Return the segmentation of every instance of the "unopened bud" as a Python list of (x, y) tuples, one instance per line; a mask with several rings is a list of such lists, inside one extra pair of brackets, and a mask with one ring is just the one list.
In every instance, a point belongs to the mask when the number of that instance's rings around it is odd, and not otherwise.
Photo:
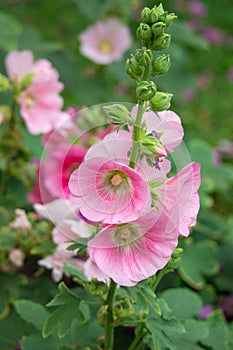
[(170, 106), (170, 102), (173, 95), (168, 93), (160, 92), (156, 92), (155, 96), (150, 100), (150, 107), (151, 107), (153, 111), (162, 111), (168, 109)]
[(141, 76), (144, 71), (144, 67), (139, 64), (136, 60), (134, 56), (131, 53), (130, 58), (127, 59), (126, 64), (126, 71), (129, 76), (134, 79), (136, 79)]
[(150, 65), (153, 55), (150, 49), (137, 49), (135, 54), (135, 58), (139, 64), (146, 67)]
[(154, 39), (153, 44), (153, 46), (152, 46), (154, 50), (156, 50), (160, 51), (165, 49), (169, 46), (171, 38), (171, 36), (169, 34), (163, 33), (162, 32), (161, 36), (158, 37)]
[(173, 13), (171, 13), (167, 15), (165, 21), (166, 27), (169, 27), (177, 18), (177, 16)]
[(115, 124), (119, 125), (122, 124), (129, 123), (134, 120), (132, 120), (130, 113), (126, 107), (120, 104), (112, 104), (114, 105), (104, 106), (103, 108), (106, 113), (107, 117), (107, 121), (111, 124)]
[(147, 134), (144, 138), (141, 143), (143, 147), (143, 153), (147, 156), (153, 156), (153, 158), (165, 158), (167, 155), (167, 153), (162, 142), (162, 141), (155, 137), (151, 134)]
[(156, 22), (158, 23), (154, 23), (152, 26), (152, 31), (154, 35), (155, 38), (161, 35), (164, 31), (166, 27), (166, 24), (163, 22)]
[(153, 59), (152, 62), (152, 72), (153, 76), (154, 76), (166, 73), (170, 67), (170, 56), (165, 54), (158, 56)]
[(10, 83), (9, 79), (5, 76), (1, 74), (0, 75), (0, 93), (9, 90), (10, 86)]
[(144, 8), (143, 9), (141, 13), (142, 21), (145, 23), (150, 23), (150, 12), (151, 12), (150, 8), (146, 7)]
[(143, 101), (147, 101), (151, 99), (155, 96), (157, 88), (156, 87), (155, 83), (151, 81), (143, 81), (139, 83), (136, 90), (136, 95), (139, 100)]
[(116, 320), (119, 319), (129, 318), (133, 315), (135, 311), (132, 305), (130, 300), (128, 299), (124, 299), (122, 300), (121, 300), (115, 305), (114, 310), (114, 317)]
[(158, 18), (158, 14), (157, 7), (155, 6), (151, 9), (150, 16), (150, 23), (154, 23), (157, 22), (159, 17)]
[(157, 7), (158, 20), (160, 21), (164, 21), (166, 18), (166, 16), (168, 12), (166, 11), (164, 11), (162, 3), (160, 3)]
[(139, 27), (138, 27), (136, 32), (139, 39), (144, 43), (149, 43), (152, 38), (152, 32), (151, 28), (148, 24), (144, 23), (140, 23)]

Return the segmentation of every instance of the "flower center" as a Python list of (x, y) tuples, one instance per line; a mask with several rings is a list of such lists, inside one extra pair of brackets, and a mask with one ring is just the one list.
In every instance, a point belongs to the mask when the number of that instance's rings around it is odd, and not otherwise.
[(128, 239), (130, 237), (131, 233), (131, 231), (126, 227), (124, 227), (118, 230), (118, 234), (120, 235), (122, 239)]
[(138, 225), (132, 224), (125, 224), (117, 226), (113, 232), (113, 239), (115, 247), (117, 247), (123, 249), (128, 249), (133, 246), (134, 246), (138, 243), (138, 239), (140, 239), (140, 228), (136, 226)]
[(111, 179), (111, 184), (114, 186), (119, 186), (123, 180), (122, 176), (119, 174), (115, 174)]
[(32, 96), (28, 94), (25, 98), (25, 104), (27, 109), (31, 108), (34, 104), (34, 102), (35, 102), (33, 97)]
[(106, 54), (110, 53), (111, 52), (113, 48), (112, 43), (108, 40), (104, 39), (106, 40), (102, 40), (98, 45), (98, 48), (101, 53)]

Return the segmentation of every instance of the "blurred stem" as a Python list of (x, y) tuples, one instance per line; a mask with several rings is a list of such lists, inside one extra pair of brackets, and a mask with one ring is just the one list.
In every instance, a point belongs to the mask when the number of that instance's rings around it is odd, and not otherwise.
[(133, 144), (132, 151), (130, 159), (129, 166), (130, 167), (134, 169), (137, 161), (138, 156), (138, 152), (139, 144), (141, 133), (141, 122), (144, 111), (144, 103), (140, 101), (138, 103), (138, 109), (137, 113), (136, 120), (133, 132)]
[(142, 340), (142, 339), (144, 336), (143, 326), (138, 326), (135, 331), (136, 336), (135, 337), (129, 347), (128, 350), (134, 350), (138, 348), (138, 346)]
[(107, 314), (105, 320), (105, 345), (104, 349), (107, 350), (112, 350), (113, 348), (114, 338), (114, 334), (113, 315), (113, 309), (117, 284), (112, 280), (111, 280), (107, 297), (105, 305), (107, 306)]
[(167, 270), (166, 267), (161, 270), (160, 271), (157, 275), (153, 276), (155, 277), (154, 281), (150, 284), (151, 289), (154, 291), (155, 291), (158, 285), (161, 280), (166, 274), (170, 272), (170, 270)]

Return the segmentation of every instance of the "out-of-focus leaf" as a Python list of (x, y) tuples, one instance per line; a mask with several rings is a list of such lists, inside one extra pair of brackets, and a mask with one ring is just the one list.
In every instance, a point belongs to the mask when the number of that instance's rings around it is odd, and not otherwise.
[(17, 20), (3, 12), (0, 12), (0, 48), (6, 51), (10, 51), (11, 50), (16, 49), (19, 37), (22, 31), (22, 27), (20, 23)]
[(228, 341), (228, 333), (226, 321), (224, 317), (220, 311), (219, 310), (215, 310), (208, 316), (207, 321), (208, 325), (209, 333), (208, 337), (202, 340), (202, 343), (210, 347), (210, 349), (215, 350), (226, 349), (226, 348)]

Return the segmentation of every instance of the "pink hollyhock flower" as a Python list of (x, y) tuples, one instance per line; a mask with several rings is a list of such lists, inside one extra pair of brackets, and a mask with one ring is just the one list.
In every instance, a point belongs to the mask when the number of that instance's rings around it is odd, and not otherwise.
[(106, 276), (98, 267), (89, 257), (85, 262), (83, 266), (83, 272), (87, 279), (89, 281), (93, 279), (98, 279), (96, 280), (101, 281), (107, 283), (109, 282), (109, 277)]
[(25, 75), (32, 72), (34, 63), (33, 56), (32, 52), (27, 50), (23, 51), (12, 51), (6, 56), (5, 63), (6, 68), (7, 72), (8, 75), (11, 80), (21, 81)]
[(213, 27), (209, 27), (205, 29), (203, 33), (204, 38), (212, 44), (215, 45), (220, 45), (224, 41), (225, 35), (222, 31), (216, 28)]
[(153, 275), (167, 264), (178, 242), (178, 231), (174, 226), (172, 230), (167, 231), (167, 226), (169, 219), (165, 214), (160, 215), (159, 218), (155, 215), (155, 211), (151, 211), (150, 213), (142, 216), (132, 222), (120, 225), (109, 225), (99, 232), (93, 239), (88, 242), (88, 252), (92, 261), (98, 266), (101, 271), (111, 278), (117, 283), (124, 286), (132, 286), (145, 279)]
[(34, 204), (34, 208), (39, 215), (44, 218), (48, 219), (53, 222), (55, 226), (52, 232), (53, 241), (61, 248), (66, 249), (71, 243), (66, 241), (74, 239), (78, 237), (88, 237), (90, 234), (88, 226), (83, 220), (79, 220), (77, 215), (78, 211), (78, 207), (72, 203), (68, 200), (62, 199), (57, 199), (45, 205), (38, 204)]
[(12, 250), (9, 255), (9, 258), (13, 264), (17, 267), (22, 267), (24, 262), (25, 256), (24, 254), (20, 249), (16, 248)]
[(61, 247), (57, 247), (57, 248), (53, 253), (53, 254), (48, 256), (43, 259), (38, 260), (38, 264), (47, 268), (52, 270), (52, 277), (55, 282), (59, 282), (62, 278), (64, 274), (68, 276), (70, 275), (62, 269), (64, 265), (69, 265), (81, 271), (83, 270), (83, 263), (84, 262), (79, 259), (73, 258), (73, 254), (72, 253), (65, 250)]
[(26, 232), (32, 228), (31, 224), (28, 220), (25, 211), (21, 209), (16, 209), (15, 211), (16, 217), (14, 221), (9, 224), (9, 227), (14, 229), (18, 229), (22, 230), (23, 233), (26, 234)]
[(79, 37), (81, 46), (80, 47), (80, 52), (86, 57), (99, 64), (108, 64), (113, 61), (120, 60), (124, 52), (130, 47), (132, 42), (132, 38), (130, 33), (129, 28), (121, 24), (117, 18), (110, 18), (102, 22), (98, 22), (94, 25), (88, 28), (85, 32), (81, 33)]
[[(160, 138), (165, 148), (168, 153), (172, 152), (181, 142), (184, 135), (183, 129), (181, 123), (181, 121), (178, 115), (172, 111), (168, 110), (156, 113), (152, 111), (143, 113), (143, 118), (146, 122), (148, 132), (156, 131), (157, 135), (161, 135)], [(136, 117), (138, 106), (136, 105), (132, 110), (132, 116), (135, 120)]]
[(202, 2), (198, 1), (192, 1), (192, 2), (188, 4), (188, 9), (190, 13), (191, 14), (198, 17), (202, 17), (205, 16), (206, 12), (206, 10), (205, 6)]
[[(165, 197), (164, 201), (160, 204), (164, 212), (169, 216), (171, 224), (171, 230), (174, 226), (178, 227), (179, 234), (188, 237), (190, 228), (196, 224), (196, 219), (199, 209), (199, 196), (197, 191), (200, 185), (200, 164), (192, 162), (181, 170), (177, 175), (173, 177), (168, 179), (165, 184)], [(158, 188), (158, 193), (160, 190)]]
[(69, 182), (69, 186), (71, 193), (79, 207), (82, 214), (88, 219), (92, 221), (102, 221), (105, 223), (117, 223), (130, 221), (136, 219), (141, 213), (150, 209), (151, 203), (151, 197), (149, 187), (143, 178), (138, 172), (119, 162), (102, 157), (98, 157), (85, 160), (72, 174)]

